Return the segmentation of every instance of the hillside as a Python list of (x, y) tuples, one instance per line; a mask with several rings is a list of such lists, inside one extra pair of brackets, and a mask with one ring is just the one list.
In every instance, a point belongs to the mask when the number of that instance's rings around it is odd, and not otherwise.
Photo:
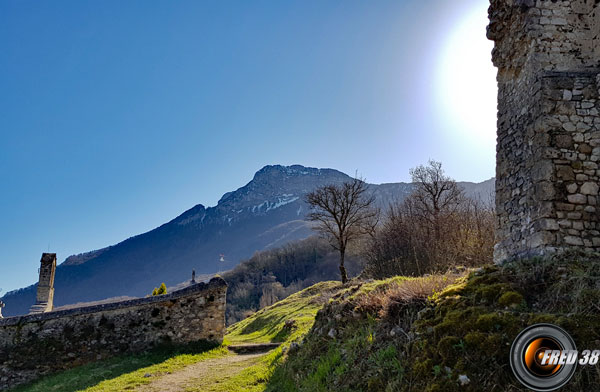
[[(307, 287), (319, 282), (331, 280), (339, 280), (339, 254), (324, 240), (314, 236), (301, 241), (293, 242), (281, 247), (259, 252), (222, 275), (228, 284), (226, 316), (228, 325), (241, 320), (255, 312)], [(346, 259), (346, 265), (350, 278), (358, 275), (361, 270), (360, 257), (349, 252)]]
[[(596, 327), (600, 321), (600, 311), (597, 305), (600, 295), (597, 283), (600, 276), (600, 255), (569, 253), (552, 258), (515, 261), (503, 267), (491, 266), (474, 271), (442, 290), (431, 287), (426, 278), (422, 281), (398, 278), (374, 282), (338, 293), (318, 314), (314, 325), (298, 350), (290, 354), (275, 371), (270, 381), (268, 391), (450, 391), (525, 391), (513, 376), (509, 362), (509, 351), (514, 339), (526, 327), (539, 323), (553, 323), (567, 330), (579, 345), (596, 348), (599, 341)], [(569, 384), (560, 390), (571, 391), (596, 390), (600, 388), (596, 366), (580, 366)]]
[[(57, 268), (55, 286), (55, 306), (81, 302), (95, 301), (118, 296), (144, 296), (161, 282), (174, 286), (188, 279), (193, 268), (200, 275), (229, 270), (258, 251), (269, 249), (310, 236), (312, 232), (304, 218), (307, 211), (303, 198), (306, 193), (324, 184), (339, 183), (350, 179), (347, 175), (336, 170), (309, 168), (297, 165), (289, 166), (275, 166), (262, 167), (249, 183), (235, 191), (224, 194), (215, 207), (206, 207), (200, 204), (186, 211), (171, 221), (151, 231), (128, 239), (118, 244), (94, 251), (69, 257)], [(34, 302), (36, 286), (32, 286), (8, 293), (2, 298), (6, 305), (2, 314), (9, 316), (26, 313)], [(386, 206), (394, 200), (401, 200), (411, 192), (412, 185), (404, 183), (369, 185), (381, 206)], [(493, 188), (493, 179), (479, 184), (461, 183), (467, 194), (486, 199)], [(224, 261), (220, 262), (220, 254), (224, 254)]]

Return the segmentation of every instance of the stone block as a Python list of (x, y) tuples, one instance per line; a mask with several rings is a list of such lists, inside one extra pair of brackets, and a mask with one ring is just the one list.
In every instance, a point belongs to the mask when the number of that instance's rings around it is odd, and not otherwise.
[(581, 186), (580, 190), (581, 194), (586, 195), (598, 195), (599, 185), (595, 182), (586, 182)]
[(587, 202), (587, 198), (585, 195), (581, 194), (574, 194), (566, 196), (569, 202), (569, 203), (578, 204), (586, 204)]
[(564, 239), (564, 240), (567, 245), (582, 246), (584, 245), (583, 240), (582, 238), (573, 236), (566, 236)]

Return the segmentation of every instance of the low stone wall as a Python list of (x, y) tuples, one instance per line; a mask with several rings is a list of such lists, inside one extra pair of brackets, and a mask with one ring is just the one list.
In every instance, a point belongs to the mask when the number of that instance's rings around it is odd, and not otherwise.
[(208, 283), (195, 284), (170, 294), (67, 310), (0, 319), (0, 391), (31, 380), (43, 375), (123, 353), (143, 351), (163, 343), (183, 344), (199, 340), (222, 341), (225, 331), (226, 282), (221, 278), (214, 278)]

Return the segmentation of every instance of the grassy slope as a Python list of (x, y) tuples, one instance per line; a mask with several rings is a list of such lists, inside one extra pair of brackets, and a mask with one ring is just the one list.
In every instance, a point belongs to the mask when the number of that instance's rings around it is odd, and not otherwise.
[[(283, 392), (296, 391), (525, 391), (514, 378), (509, 365), (509, 351), (513, 340), (522, 329), (535, 323), (546, 322), (557, 324), (569, 332), (579, 346), (594, 349), (600, 347), (600, 305), (600, 254), (566, 254), (550, 259), (522, 260), (501, 268), (493, 266), (474, 272), (468, 277), (431, 296), (428, 300), (411, 300), (407, 290), (384, 288), (362, 294), (337, 296), (319, 314), (313, 328), (304, 340), (304, 344), (276, 369), (270, 381), (268, 390)], [(563, 391), (600, 390), (600, 366), (579, 367), (573, 379)], [(459, 375), (466, 375), (472, 382), (461, 387), (458, 382)], [(409, 280), (399, 282), (400, 286), (413, 283)]]
[[(268, 391), (288, 392), (297, 391), (377, 391), (396, 390), (403, 381), (403, 366), (400, 360), (401, 342), (406, 340), (406, 333), (417, 313), (424, 307), (428, 297), (460, 279), (460, 275), (449, 274), (417, 278), (398, 277), (349, 286), (338, 292), (318, 316), (313, 328), (306, 336), (300, 349), (288, 355), (286, 361), (276, 368), (268, 384)], [(393, 337), (389, 332), (394, 329)]]
[[(161, 348), (145, 354), (121, 356), (72, 369), (48, 377), (29, 385), (18, 388), (14, 392), (60, 391), (65, 392), (83, 391), (90, 392), (114, 392), (133, 389), (151, 382), (153, 378), (169, 372), (174, 372), (190, 364), (221, 356), (230, 355), (225, 345), (232, 344), (271, 342), (289, 343), (303, 336), (312, 326), (316, 313), (328, 300), (331, 295), (341, 288), (341, 284), (334, 282), (322, 282), (293, 295), (230, 327), (224, 345), (216, 347), (202, 343), (181, 347)], [(247, 368), (210, 386), (203, 382), (202, 385), (190, 386), (189, 391), (257, 391), (264, 390), (264, 385), (275, 367), (282, 358), (281, 349), (277, 349), (258, 359)], [(285, 328), (285, 321), (295, 319), (294, 328)], [(153, 377), (144, 377), (148, 373)]]
[[(311, 327), (317, 313), (334, 293), (342, 287), (340, 282), (321, 282), (290, 296), (287, 298), (257, 312), (252, 316), (233, 325), (228, 330), (227, 341), (232, 344), (263, 342), (290, 342), (305, 334)], [(295, 327), (287, 330), (284, 325), (287, 320), (294, 320)]]
[[(328, 301), (330, 297), (342, 289), (342, 285), (338, 282), (321, 282), (288, 297), (269, 307), (265, 308), (248, 318), (231, 326), (226, 337), (227, 343), (232, 344), (279, 342), (284, 346), (303, 337), (309, 331), (313, 324), (317, 313)], [(283, 358), (282, 346), (261, 358), (253, 365), (245, 369), (236, 375), (209, 386), (205, 384), (189, 388), (188, 391), (201, 392), (255, 392), (264, 391), (267, 383), (276, 367), (280, 365)], [(294, 327), (286, 328), (284, 323), (288, 320), (294, 320)]]
[[(315, 236), (300, 241), (289, 243), (284, 246), (255, 253), (251, 258), (240, 263), (233, 269), (223, 274), (223, 278), (228, 282), (226, 317), (228, 325), (243, 320), (248, 315), (259, 309), (261, 301), (265, 293), (270, 293), (279, 299), (283, 299), (290, 295), (319, 282), (338, 279), (339, 275), (339, 254), (334, 251), (327, 241)], [(361, 268), (358, 256), (351, 253), (347, 254), (346, 267), (350, 276), (354, 276), (360, 273)]]

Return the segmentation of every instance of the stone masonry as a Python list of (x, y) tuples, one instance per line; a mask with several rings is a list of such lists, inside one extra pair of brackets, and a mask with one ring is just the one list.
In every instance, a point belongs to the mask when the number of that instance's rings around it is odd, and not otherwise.
[(226, 282), (221, 278), (215, 277), (208, 283), (193, 284), (183, 289), (169, 294), (86, 307), (0, 319), (0, 391), (33, 380), (43, 375), (123, 353), (142, 351), (164, 343), (175, 344), (184, 344), (201, 340), (221, 342), (225, 333)]
[(54, 282), (56, 266), (56, 253), (43, 253), (40, 263), (39, 279), (37, 289), (36, 303), (30, 308), (30, 313), (42, 313), (52, 311), (53, 307), (54, 289)]
[(543, 255), (570, 248), (600, 250), (600, 200), (598, 196), (600, 177), (600, 8), (596, 0), (491, 0), (489, 11), (490, 22), (487, 35), (496, 44), (492, 53), (493, 64), (498, 68), (498, 115), (496, 191), (497, 237), (494, 257), (497, 264), (521, 256)]

